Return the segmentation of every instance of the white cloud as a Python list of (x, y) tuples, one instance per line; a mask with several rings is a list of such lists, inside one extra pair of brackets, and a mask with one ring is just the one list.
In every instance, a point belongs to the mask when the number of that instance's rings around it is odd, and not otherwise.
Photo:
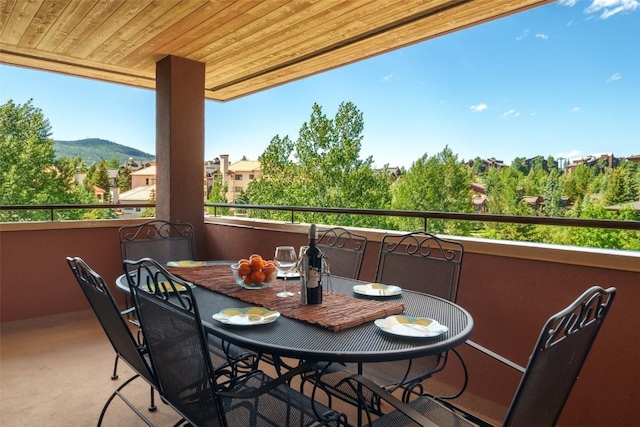
[(545, 40), (546, 40), (550, 37), (548, 35), (541, 33), (539, 33), (534, 37), (539, 38)]
[(488, 105), (484, 103), (482, 103), (477, 105), (473, 105), (469, 108), (475, 112), (481, 112), (487, 109), (488, 107)]
[(516, 40), (521, 40), (525, 38), (528, 34), (530, 30), (528, 29), (526, 29), (521, 35), (516, 37)]
[(601, 12), (600, 17), (602, 19), (606, 19), (621, 12), (630, 11), (634, 11), (640, 6), (640, 2), (637, 0), (593, 0), (591, 5), (585, 9), (585, 13), (589, 14)]
[(393, 78), (393, 73), (383, 77), (381, 81), (384, 82), (390, 82)]
[(575, 106), (577, 107), (573, 107), (568, 111), (573, 112), (579, 112), (581, 111), (581, 107)]
[(520, 115), (520, 113), (514, 109), (512, 109), (503, 113), (501, 117), (503, 118), (510, 117), (519, 117)]
[(572, 150), (572, 151), (565, 153), (559, 153), (554, 156), (556, 159), (559, 158), (569, 158), (567, 159), (577, 158), (581, 156), (581, 151), (579, 150)]
[(606, 81), (608, 83), (614, 81), (620, 80), (622, 77), (620, 73), (615, 73), (609, 77)]
[(558, 3), (558, 4), (569, 7), (573, 7), (577, 2), (577, 0), (559, 0)]

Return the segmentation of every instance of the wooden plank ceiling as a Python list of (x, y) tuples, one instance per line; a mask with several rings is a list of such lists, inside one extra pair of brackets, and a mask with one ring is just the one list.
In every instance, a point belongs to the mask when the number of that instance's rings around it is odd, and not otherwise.
[(205, 96), (210, 99), (226, 101), (335, 68), (445, 34), (548, 3), (553, 0), (210, 0), (0, 0), (0, 62), (147, 88), (155, 88), (155, 63), (167, 55), (174, 55), (206, 63)]

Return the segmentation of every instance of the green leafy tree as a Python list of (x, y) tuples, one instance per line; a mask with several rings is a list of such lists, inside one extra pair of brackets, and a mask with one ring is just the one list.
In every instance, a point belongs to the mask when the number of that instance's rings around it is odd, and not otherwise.
[[(412, 165), (395, 188), (392, 205), (394, 209), (405, 210), (437, 211), (448, 212), (473, 212), (470, 189), (471, 179), (471, 171), (468, 166), (459, 162), (457, 157), (448, 146), (443, 151), (430, 158), (426, 153)], [(429, 220), (429, 231), (437, 233), (447, 232), (457, 234), (469, 234), (471, 225), (467, 222), (449, 222), (441, 220)], [(404, 230), (414, 230), (422, 228), (422, 219), (400, 218), (398, 222), (400, 228)]]
[(522, 200), (522, 196), (521, 183), (523, 179), (523, 173), (514, 168), (504, 168), (500, 170), (492, 169), (485, 177), (485, 188), (489, 213), (496, 214), (514, 214), (519, 210), (519, 206)]
[[(223, 182), (223, 177), (220, 173), (215, 180), (209, 194), (207, 201), (211, 203), (227, 203), (226, 194), (228, 191), (228, 185)], [(228, 215), (229, 211), (229, 208), (217, 208), (217, 213), (221, 215)], [(208, 208), (208, 214), (214, 214), (214, 208)]]
[[(260, 158), (262, 166), (262, 177), (250, 183), (247, 190), (247, 198), (254, 204), (289, 205), (298, 206), (384, 208), (390, 205), (390, 180), (388, 175), (375, 173), (372, 168), (373, 158), (361, 159), (360, 152), (364, 122), (362, 113), (351, 103), (341, 103), (333, 119), (328, 118), (317, 103), (313, 105), (310, 120), (302, 125), (298, 138), (294, 143), (287, 137), (275, 136)], [(379, 224), (387, 224), (386, 219), (332, 214), (302, 214), (299, 220), (345, 225), (370, 226), (372, 222)], [(269, 213), (250, 213), (276, 219), (287, 220), (287, 212), (276, 212)]]
[(524, 195), (537, 196), (544, 194), (548, 174), (544, 165), (544, 160), (542, 156), (535, 156), (533, 163), (529, 169), (523, 182)]
[(520, 172), (523, 176), (527, 174), (528, 174), (529, 170), (526, 163), (526, 159), (523, 157), (516, 157), (512, 162), (511, 168)]
[(103, 160), (99, 162), (97, 167), (90, 177), (88, 175), (89, 184), (102, 189), (105, 191), (104, 200), (105, 203), (111, 203), (110, 185), (109, 176), (105, 161)]
[(562, 216), (562, 195), (559, 178), (560, 176), (557, 169), (553, 169), (547, 178), (544, 195), (545, 199), (545, 210), (547, 215), (555, 217)]
[(105, 162), (106, 167), (109, 168), (118, 168), (121, 166), (119, 161), (117, 157), (112, 157)]
[(591, 180), (591, 172), (589, 168), (586, 164), (582, 163), (577, 166), (572, 172), (563, 175), (563, 179), (561, 181), (562, 187), (564, 190), (564, 194), (579, 204), (589, 192), (589, 184)]
[(118, 174), (116, 180), (117, 186), (121, 194), (132, 189), (132, 185), (131, 168), (124, 166), (120, 166), (118, 170)]
[[(155, 208), (144, 208), (139, 216), (149, 218), (154, 218), (156, 214), (156, 212)], [(156, 194), (155, 189), (151, 189), (150, 196), (148, 202), (151, 203), (155, 203), (156, 201)]]
[(614, 169), (607, 169), (604, 175), (605, 179), (603, 192), (604, 200), (606, 205), (621, 204), (619, 203), (630, 202), (638, 200), (638, 185), (636, 169), (639, 169), (636, 163), (628, 162), (622, 162), (620, 166)]
[[(31, 205), (95, 203), (95, 199), (81, 187), (76, 186), (74, 178), (76, 172), (77, 160), (63, 158), (56, 163), (50, 124), (40, 109), (34, 106), (32, 100), (22, 104), (16, 104), (11, 99), (0, 107), (0, 205)], [(47, 211), (5, 211), (0, 214), (1, 221), (40, 220), (50, 219)], [(56, 219), (81, 219), (84, 215), (80, 209), (56, 212)]]
[[(579, 246), (604, 248), (621, 249), (620, 235), (619, 230), (581, 227), (576, 227), (572, 232), (572, 239), (573, 243)], [(580, 211), (580, 218), (605, 219), (615, 219), (616, 215), (612, 212), (606, 211), (602, 205), (587, 199), (582, 202), (583, 205)]]
[[(522, 197), (523, 196), (522, 183), (524, 179), (522, 172), (514, 168), (504, 168), (499, 171), (493, 170), (489, 172), (485, 178), (488, 210), (492, 214), (531, 216), (536, 214), (524, 201)], [(505, 240), (538, 241), (535, 226), (526, 224), (494, 223), (485, 225), (485, 229), (481, 234), (486, 237)]]
[(473, 174), (477, 176), (479, 176), (483, 175), (487, 172), (486, 167), (486, 166), (483, 161), (480, 157), (477, 157), (470, 161)]

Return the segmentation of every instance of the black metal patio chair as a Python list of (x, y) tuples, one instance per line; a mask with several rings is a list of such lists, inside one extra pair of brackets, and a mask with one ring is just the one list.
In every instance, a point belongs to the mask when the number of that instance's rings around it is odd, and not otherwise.
[[(389, 285), (396, 285), (402, 288), (433, 295), (456, 302), (464, 251), (462, 243), (441, 238), (429, 233), (415, 232), (401, 235), (388, 234), (382, 238), (375, 281)], [(404, 391), (403, 399), (408, 400), (411, 394), (423, 392), (423, 381), (444, 368), (448, 357), (447, 353), (413, 359), (408, 361), (371, 363), (362, 365), (363, 374), (385, 388), (391, 390), (402, 387)], [(361, 401), (341, 380), (357, 372), (357, 366), (353, 364), (326, 364), (325, 368), (314, 373), (303, 375), (303, 386), (306, 381), (310, 381), (328, 395), (330, 400), (333, 395), (353, 405), (359, 405)], [(372, 393), (363, 400), (373, 413), (381, 413), (380, 403)], [(461, 363), (464, 374), (463, 383), (458, 392), (446, 398), (454, 398), (460, 395), (466, 387), (467, 380), (465, 363), (456, 351), (452, 351)]]
[[(216, 376), (234, 377), (240, 372), (253, 370), (257, 365), (258, 359), (256, 354), (224, 341), (215, 336), (207, 335), (210, 356), (217, 367)], [(134, 287), (141, 287), (153, 289), (153, 287), (158, 285), (163, 286), (167, 281), (169, 276), (175, 285), (183, 292), (187, 288), (192, 288), (192, 284), (172, 275), (157, 262), (149, 258), (142, 258), (149, 261), (144, 263), (138, 262), (134, 260), (124, 260), (123, 267), (129, 288), (133, 290)], [(136, 321), (139, 328), (140, 322)], [(143, 264), (143, 268), (139, 267)]]
[(115, 397), (119, 397), (148, 425), (152, 425), (148, 419), (126, 398), (122, 391), (128, 384), (140, 377), (150, 384), (150, 402), (149, 411), (156, 411), (154, 391), (158, 389), (157, 379), (148, 361), (148, 355), (146, 347), (138, 343), (133, 336), (112, 295), (103, 278), (94, 271), (79, 257), (69, 257), (65, 259), (92, 308), (118, 357), (127, 363), (135, 373), (115, 390), (104, 405), (97, 426), (101, 425), (108, 407)]
[[(193, 227), (187, 223), (178, 223), (154, 219), (138, 225), (120, 227), (118, 231), (122, 262), (126, 259), (138, 259), (146, 257), (152, 258), (166, 265), (168, 261), (196, 260), (196, 251)], [(121, 312), (131, 323), (138, 325), (132, 304), (127, 294), (125, 300), (125, 309)], [(112, 376), (113, 380), (117, 379), (118, 357), (116, 354)], [(137, 336), (139, 342), (141, 337)]]
[(147, 257), (151, 258), (164, 265), (169, 261), (192, 260), (197, 259), (193, 227), (186, 223), (178, 223), (155, 219), (139, 225), (121, 227), (118, 232), (120, 241), (121, 255), (121, 260), (131, 259), (135, 260)]
[[(603, 289), (597, 285), (587, 290), (565, 309), (550, 317), (543, 327), (531, 354), (526, 368), (517, 368), (523, 375), (501, 426), (522, 426), (549, 427), (555, 426), (614, 299), (616, 292), (615, 288)], [(365, 387), (396, 408), (396, 410), (374, 421), (369, 413), (369, 425), (373, 427), (416, 425), (427, 426), (491, 426), (491, 424), (455, 406), (448, 401), (443, 401), (431, 396), (421, 396), (408, 404), (396, 398), (366, 378), (357, 375), (347, 380), (355, 392), (361, 387)], [(514, 363), (509, 361), (509, 366), (518, 366)]]
[(360, 275), (364, 255), (368, 240), (366, 236), (353, 232), (341, 227), (333, 227), (319, 232), (317, 246), (322, 250), (331, 275), (354, 279), (358, 279)]
[(225, 382), (216, 381), (216, 368), (208, 354), (206, 334), (200, 316), (197, 303), (189, 284), (172, 275), (156, 262), (147, 258), (137, 261), (124, 261), (128, 268), (137, 269), (139, 277), (143, 272), (153, 280), (145, 286), (140, 283), (131, 283), (132, 296), (150, 353), (152, 365), (157, 373), (162, 397), (170, 405), (192, 426), (245, 426), (341, 425), (346, 424), (346, 417), (316, 402), (292, 389), (285, 383), (311, 365), (305, 364), (277, 379), (272, 379), (261, 371), (255, 370), (232, 378)]

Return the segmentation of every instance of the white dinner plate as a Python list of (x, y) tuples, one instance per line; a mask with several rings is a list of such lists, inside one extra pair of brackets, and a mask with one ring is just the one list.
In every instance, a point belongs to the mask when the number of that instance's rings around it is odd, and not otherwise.
[(168, 267), (196, 267), (203, 266), (207, 265), (205, 261), (183, 260), (179, 260), (177, 261), (168, 261), (167, 264)]
[(213, 315), (213, 319), (225, 324), (243, 326), (248, 326), (266, 324), (274, 322), (280, 315), (279, 311), (274, 311), (261, 307), (246, 307), (244, 308), (229, 308), (221, 310), (220, 312)]
[(353, 286), (353, 291), (358, 294), (362, 295), (371, 296), (393, 296), (398, 295), (402, 293), (402, 289), (400, 287), (393, 285), (387, 285), (376, 283), (370, 283), (368, 284), (361, 284)]
[(409, 337), (434, 337), (442, 334), (448, 332), (448, 327), (440, 324), (436, 321), (432, 319), (421, 317), (414, 317), (399, 315), (395, 315), (382, 319), (378, 319), (374, 321), (375, 325), (379, 327), (383, 331), (395, 335)]

